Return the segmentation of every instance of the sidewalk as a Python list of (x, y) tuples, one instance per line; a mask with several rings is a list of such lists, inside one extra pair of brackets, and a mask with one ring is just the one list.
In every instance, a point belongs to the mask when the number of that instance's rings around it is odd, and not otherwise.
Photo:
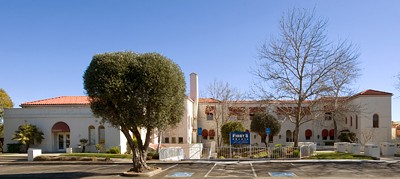
[[(267, 159), (261, 160), (248, 159), (232, 160), (224, 160), (214, 159), (206, 160), (208, 159), (200, 160), (190, 160), (172, 161), (168, 161), (150, 160), (146, 162), (149, 164), (156, 164), (158, 163), (167, 164), (171, 163), (176, 164), (182, 164), (205, 163), (265, 163), (317, 163), (315, 162), (322, 163), (361, 163), (365, 162), (378, 163), (388, 162), (389, 163), (395, 163), (400, 161), (400, 157), (381, 157), (380, 160), (357, 160), (351, 159), (353, 160), (348, 159), (332, 160), (310, 160), (306, 159), (298, 160), (271, 160)], [(0, 155), (0, 164), (5, 165), (31, 164), (43, 164), (43, 165), (47, 164), (51, 165), (58, 164), (85, 164), (96, 165), (111, 164), (109, 163), (116, 164), (131, 164), (133, 159), (128, 159), (112, 158), (111, 161), (61, 161), (63, 162), (57, 161), (37, 161), (29, 162), (28, 159), (27, 154), (12, 154), (4, 153)], [(44, 156), (58, 156), (64, 153), (45, 153)]]

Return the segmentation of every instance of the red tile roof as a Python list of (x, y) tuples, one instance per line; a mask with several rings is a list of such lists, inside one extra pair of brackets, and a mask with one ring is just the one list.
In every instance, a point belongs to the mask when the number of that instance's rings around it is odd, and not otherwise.
[(199, 103), (217, 103), (220, 101), (213, 98), (199, 98)]
[(392, 96), (393, 94), (391, 93), (380, 91), (368, 89), (368, 90), (362, 92), (357, 95), (388, 95)]
[(62, 96), (58, 97), (40, 100), (30, 102), (26, 102), (21, 104), (21, 107), (25, 106), (40, 105), (89, 105), (89, 97), (85, 96)]

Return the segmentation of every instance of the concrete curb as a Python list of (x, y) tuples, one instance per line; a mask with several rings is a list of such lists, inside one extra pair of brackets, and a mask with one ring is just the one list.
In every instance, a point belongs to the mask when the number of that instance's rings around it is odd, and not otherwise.
[[(341, 160), (256, 160), (239, 160), (241, 161), (233, 160), (207, 160), (185, 161), (148, 161), (147, 164), (202, 164), (225, 163), (396, 163), (400, 161), (396, 160), (346, 160)], [(0, 162), (0, 165), (83, 165), (81, 164), (88, 165), (131, 165), (132, 163), (131, 159), (127, 160), (120, 159), (118, 160), (114, 160), (106, 162), (102, 162), (96, 161), (97, 162), (89, 161), (34, 161), (30, 162), (26, 161), (16, 161)]]
[(144, 173), (139, 173), (129, 172), (125, 172), (124, 171), (123, 176), (130, 177), (150, 177), (162, 172), (162, 169), (158, 167), (157, 168), (157, 169), (153, 171)]

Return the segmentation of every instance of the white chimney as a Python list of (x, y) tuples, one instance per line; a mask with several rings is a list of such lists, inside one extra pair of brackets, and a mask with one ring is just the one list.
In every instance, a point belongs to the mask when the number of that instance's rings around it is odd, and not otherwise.
[(194, 117), (197, 118), (198, 102), (199, 95), (198, 88), (198, 75), (195, 73), (191, 73), (190, 76), (190, 97), (194, 102), (193, 107)]

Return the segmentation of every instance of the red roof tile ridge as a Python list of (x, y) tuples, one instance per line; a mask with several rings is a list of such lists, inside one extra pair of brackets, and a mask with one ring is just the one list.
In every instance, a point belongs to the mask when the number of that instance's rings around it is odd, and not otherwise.
[(369, 90), (366, 90), (362, 92), (361, 92), (357, 95), (391, 95), (391, 96), (394, 94), (382, 91), (375, 90), (371, 89), (367, 89)]
[(89, 104), (89, 97), (87, 96), (61, 96), (57, 97), (39, 100), (28, 102), (22, 103), (21, 106), (36, 105), (64, 105), (83, 104)]

